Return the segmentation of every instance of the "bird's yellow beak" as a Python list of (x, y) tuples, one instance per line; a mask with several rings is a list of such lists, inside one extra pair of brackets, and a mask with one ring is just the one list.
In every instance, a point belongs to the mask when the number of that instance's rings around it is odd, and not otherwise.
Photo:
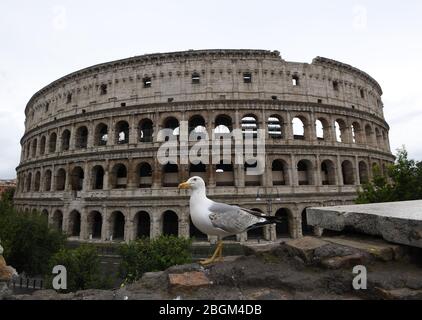
[(182, 182), (184, 183), (180, 183), (178, 187), (180, 189), (190, 189), (191, 187), (189, 183), (187, 182)]

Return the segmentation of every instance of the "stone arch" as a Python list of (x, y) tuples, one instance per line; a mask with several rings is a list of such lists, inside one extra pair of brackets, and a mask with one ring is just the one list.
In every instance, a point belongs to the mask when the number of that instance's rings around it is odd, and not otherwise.
[(120, 211), (115, 211), (111, 214), (110, 219), (110, 227), (111, 235), (113, 240), (124, 240), (125, 238), (125, 214)]
[(368, 167), (365, 161), (360, 161), (359, 164), (359, 173), (360, 183), (363, 184), (367, 183), (369, 181), (368, 168)]
[(375, 129), (375, 133), (376, 143), (379, 148), (382, 148), (383, 141), (382, 140), (382, 136), (380, 131), (379, 128), (376, 127)]
[(108, 139), (108, 126), (104, 123), (98, 123), (95, 128), (94, 141), (94, 145), (97, 146), (103, 146), (107, 145)]
[(346, 185), (353, 185), (355, 184), (354, 171), (352, 162), (348, 160), (344, 160), (342, 163), (342, 168), (343, 184)]
[(139, 141), (141, 142), (148, 143), (153, 142), (153, 124), (152, 120), (148, 118), (143, 118), (139, 123)]
[(353, 142), (359, 144), (363, 144), (364, 140), (363, 136), (362, 135), (362, 130), (361, 126), (357, 121), (353, 122), (351, 126)]
[(46, 151), (46, 136), (43, 135), (41, 138), (40, 143), (40, 155), (44, 155)]
[(88, 138), (88, 128), (85, 126), (80, 126), (76, 131), (76, 136), (75, 147), (78, 149), (83, 149), (87, 148)]
[(32, 179), (32, 172), (29, 172), (26, 178), (26, 192), (30, 192), (31, 191)]
[(175, 212), (171, 210), (166, 210), (162, 215), (162, 234), (165, 235), (171, 235), (178, 236), (179, 232), (178, 230), (179, 228), (179, 221), (178, 216)]
[(80, 237), (81, 229), (81, 215), (79, 211), (76, 210), (72, 210), (69, 216), (69, 232), (70, 236), (75, 237)]
[(62, 132), (61, 139), (61, 151), (68, 151), (70, 148), (70, 144), (71, 134), (70, 130), (66, 129)]
[(327, 159), (321, 162), (321, 179), (322, 185), (336, 185), (336, 175), (334, 162), (328, 159)]
[(292, 224), (291, 219), (292, 221), (292, 215), (291, 211), (287, 208), (281, 208), (276, 211), (275, 216), (279, 218), (282, 222), (276, 224), (276, 239), (290, 237), (292, 236), (291, 227), (292, 229)]
[(31, 148), (31, 141), (28, 141), (26, 147), (26, 159), (29, 159), (31, 155), (30, 156)]
[(57, 138), (57, 134), (54, 132), (50, 134), (49, 139), (49, 153), (52, 153), (56, 152)]
[[(180, 134), (180, 124), (178, 119), (174, 117), (171, 116), (164, 119), (163, 124), (163, 128), (165, 129), (172, 130), (174, 136), (179, 136)], [(167, 141), (170, 139), (167, 136), (165, 140)]]
[(148, 212), (144, 211), (141, 211), (137, 212), (134, 219), (135, 229), (135, 238), (141, 238), (145, 237), (146, 238), (150, 238), (151, 232), (151, 220), (150, 215)]
[(136, 177), (137, 179), (136, 184), (137, 184), (139, 188), (150, 188), (152, 185), (152, 166), (147, 162), (142, 162), (137, 165), (136, 170)]
[(205, 132), (205, 135), (207, 131), (206, 126), (206, 122), (203, 116), (199, 115), (193, 115), (193, 116), (189, 118), (188, 125), (188, 131), (190, 135), (193, 132), (200, 137), (197, 138), (205, 136), (204, 135)]
[(337, 119), (335, 122), (336, 141), (342, 143), (346, 143), (348, 142), (347, 135), (347, 127), (345, 121), (341, 119)]
[(283, 119), (281, 116), (277, 115), (272, 115), (268, 118), (267, 122), (267, 126), (269, 137), (273, 139), (283, 139), (285, 138), (284, 125)]
[(243, 135), (250, 134), (251, 132), (254, 138), (257, 136), (257, 131), (259, 128), (259, 122), (258, 117), (254, 114), (247, 114), (242, 117), (241, 122), (241, 128)]
[(66, 173), (65, 169), (61, 168), (57, 171), (55, 179), (56, 188), (56, 191), (61, 191), (65, 190), (66, 182)]
[(71, 172), (71, 190), (76, 191), (81, 191), (83, 188), (84, 174), (84, 170), (79, 166), (77, 166), (73, 168)]
[(103, 216), (102, 216), (101, 212), (97, 211), (91, 211), (88, 216), (88, 234), (90, 238), (95, 239), (101, 239), (102, 237)]
[(215, 119), (215, 133), (221, 134), (224, 133), (231, 133), (231, 132), (233, 129), (233, 123), (232, 119), (229, 115), (223, 114), (219, 114), (221, 115), (217, 115)]
[(365, 133), (367, 145), (371, 145), (372, 146), (374, 145), (373, 132), (371, 125), (367, 124), (365, 127)]
[(53, 215), (52, 218), (52, 227), (59, 231), (62, 231), (63, 229), (63, 212), (60, 210), (56, 210)]
[(163, 187), (177, 187), (179, 183), (179, 176), (178, 178), (179, 173), (179, 169), (177, 164), (172, 163), (168, 163), (163, 166), (163, 168), (162, 183)]
[(316, 136), (317, 140), (324, 141), (329, 140), (330, 138), (330, 127), (329, 123), (326, 119), (322, 117), (318, 117), (316, 121), (315, 120)]
[(37, 154), (37, 139), (35, 138), (32, 142), (31, 146), (32, 148), (32, 158), (35, 158)]
[(306, 159), (305, 159), (298, 161), (297, 166), (298, 184), (301, 185), (312, 185), (314, 184), (313, 173), (313, 166), (311, 161)]
[(129, 143), (129, 123), (126, 121), (124, 120), (120, 120), (115, 126), (115, 143), (118, 144), (125, 144)]
[(308, 121), (306, 117), (302, 115), (296, 115), (292, 120), (291, 127), (292, 125), (293, 139), (296, 140), (307, 140), (309, 136), (308, 129)]
[(288, 180), (288, 167), (287, 163), (283, 160), (279, 159), (277, 159), (272, 162), (272, 177), (273, 185), (275, 186), (284, 185), (288, 185), (290, 184)]
[(127, 174), (127, 170), (126, 166), (122, 163), (118, 163), (113, 166), (113, 167), (111, 171), (110, 182), (111, 188), (116, 189), (125, 189), (127, 186), (127, 178), (128, 178)]
[(216, 175), (215, 173), (216, 186), (234, 186), (234, 171), (233, 166), (231, 163), (227, 164), (226, 165), (222, 159), (219, 164), (216, 165)]
[(92, 172), (91, 176), (92, 186), (91, 186), (93, 190), (102, 190), (104, 187), (104, 178), (105, 172), (102, 166), (101, 165), (97, 165), (92, 168)]
[(40, 190), (41, 179), (41, 175), (40, 171), (37, 171), (35, 175), (34, 184), (34, 190), (35, 192), (39, 192)]

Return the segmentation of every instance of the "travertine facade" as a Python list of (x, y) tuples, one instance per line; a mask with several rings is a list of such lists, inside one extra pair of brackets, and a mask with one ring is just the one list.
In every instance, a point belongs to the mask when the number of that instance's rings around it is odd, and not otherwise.
[[(105, 241), (124, 239), (129, 240), (141, 235), (156, 236), (163, 232), (183, 235), (196, 234), (189, 224), (188, 193), (177, 189), (177, 184), (192, 174), (205, 177), (210, 198), (268, 212), (263, 194), (273, 194), (272, 213), (284, 216), (286, 224), (249, 233), (249, 237), (261, 237), (271, 241), (284, 236), (301, 237), (307, 223), (302, 220), (304, 208), (313, 206), (349, 204), (355, 196), (357, 187), (372, 176), (374, 163), (382, 169), (394, 160), (390, 150), (388, 137), (389, 127), (383, 116), (382, 91), (378, 83), (367, 74), (351, 66), (325, 58), (315, 58), (311, 64), (284, 61), (278, 51), (248, 50), (206, 50), (146, 55), (97, 65), (70, 74), (48, 85), (33, 96), (26, 107), (26, 131), (21, 141), (22, 147), (21, 163), (17, 169), (18, 185), (14, 203), (23, 210), (37, 209), (47, 215), (50, 223), (64, 230), (72, 237), (84, 240), (93, 239)], [(238, 128), (244, 130), (266, 129), (266, 170), (263, 176), (245, 176), (245, 165), (160, 165), (155, 157), (158, 148), (157, 133), (162, 128), (176, 129), (182, 120), (189, 121), (189, 130), (200, 130), (205, 127), (209, 135), (215, 127), (222, 132)], [(239, 240), (248, 240), (245, 233)]]

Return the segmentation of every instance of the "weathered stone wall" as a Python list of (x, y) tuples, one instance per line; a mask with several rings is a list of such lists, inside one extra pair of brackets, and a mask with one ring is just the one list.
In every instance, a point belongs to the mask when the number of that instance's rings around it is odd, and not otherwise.
[[(36, 209), (47, 214), (51, 223), (85, 240), (95, 233), (96, 212), (102, 221), (100, 239), (107, 240), (115, 233), (117, 215), (121, 213), (125, 222), (124, 239), (129, 240), (137, 236), (139, 224), (150, 224), (149, 235), (154, 236), (163, 233), (163, 214), (169, 210), (178, 216), (178, 235), (189, 235), (188, 194), (177, 189), (174, 184), (193, 174), (203, 176), (207, 182), (209, 194), (213, 199), (267, 211), (267, 203), (256, 200), (258, 187), (268, 187), (281, 198), (272, 204), (272, 214), (278, 212), (287, 216), (288, 234), (292, 237), (302, 236), (302, 212), (308, 207), (351, 203), (362, 180), (371, 179), (374, 163), (384, 170), (393, 161), (388, 140), (389, 127), (383, 118), (382, 91), (377, 82), (364, 72), (340, 62), (318, 57), (310, 64), (284, 61), (276, 51), (248, 50), (206, 50), (141, 56), (93, 66), (66, 76), (43, 88), (32, 97), (26, 108), (26, 131), (21, 141), (22, 147), (21, 163), (17, 169), (18, 183), (15, 204), (24, 211)], [(245, 176), (243, 165), (235, 165), (224, 178), (216, 172), (217, 165), (206, 165), (206, 172), (192, 173), (187, 165), (179, 164), (177, 173), (166, 173), (156, 159), (156, 152), (161, 143), (157, 141), (157, 132), (164, 128), (175, 128), (171, 122), (191, 121), (193, 126), (203, 125), (209, 133), (218, 125), (230, 123), (230, 129), (242, 129), (242, 119), (253, 117), (256, 128), (266, 129), (266, 172), (256, 179)], [(304, 129), (303, 137), (294, 132), (292, 122), (294, 118), (300, 119)], [(274, 240), (278, 235), (274, 227), (267, 227), (262, 234), (264, 238)], [(280, 130), (276, 137), (269, 132), (275, 118)], [(316, 120), (321, 120), (324, 135), (317, 137)], [(335, 122), (340, 126), (341, 138), (336, 137)], [(147, 213), (148, 219), (137, 214), (141, 211)], [(281, 164), (282, 169), (274, 167), (275, 161)], [(248, 236), (242, 235), (238, 238), (245, 241)], [(298, 169), (301, 165), (306, 164), (306, 170)], [(107, 132), (107, 141), (100, 139)]]

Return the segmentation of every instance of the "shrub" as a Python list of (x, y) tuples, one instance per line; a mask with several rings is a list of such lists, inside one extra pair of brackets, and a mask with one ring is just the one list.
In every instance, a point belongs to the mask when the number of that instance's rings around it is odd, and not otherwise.
[(121, 246), (120, 253), (122, 257), (121, 268), (121, 274), (125, 280), (125, 282), (132, 282), (138, 280), (146, 272), (159, 271), (164, 270), (171, 266), (189, 263), (192, 261), (191, 253), (190, 249), (191, 245), (191, 239), (181, 238), (170, 236), (161, 236), (153, 240), (145, 239), (140, 239)]
[[(51, 258), (49, 265), (49, 269), (52, 270), (55, 265), (62, 265), (66, 267), (67, 275), (67, 289), (62, 292), (71, 292), (79, 290), (94, 289), (108, 289), (110, 286), (110, 279), (101, 275), (100, 264), (100, 260), (96, 248), (91, 245), (85, 244), (75, 249), (62, 249)], [(52, 280), (55, 275), (48, 275), (46, 281), (49, 287), (52, 285)]]
[(29, 214), (29, 213), (16, 212), (11, 206), (3, 202), (0, 206), (0, 237), (4, 251), (5, 260), (16, 269), (20, 273), (23, 271), (29, 275), (43, 275), (52, 271), (48, 269), (48, 263), (52, 256), (54, 254), (64, 247), (66, 237), (60, 232), (49, 227), (46, 218), (36, 213)]

